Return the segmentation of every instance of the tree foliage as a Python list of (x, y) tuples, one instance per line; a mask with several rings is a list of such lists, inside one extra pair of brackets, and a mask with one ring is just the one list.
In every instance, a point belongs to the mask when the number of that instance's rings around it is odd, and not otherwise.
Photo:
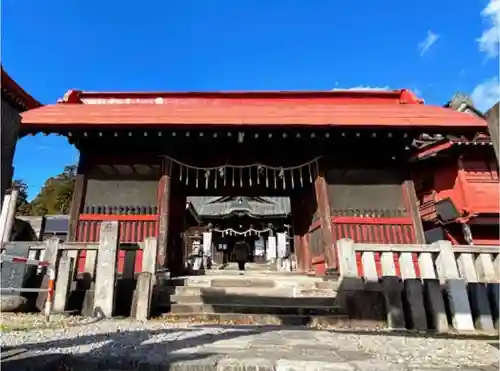
[(28, 188), (27, 184), (21, 180), (14, 180), (12, 183), (12, 189), (18, 190), (18, 196), (16, 204), (16, 211), (18, 215), (30, 215), (31, 211), (30, 205), (28, 201), (28, 196), (27, 192)]
[[(42, 216), (48, 214), (65, 214), (69, 213), (72, 197), (76, 173), (76, 165), (69, 165), (64, 168), (63, 172), (46, 180), (42, 188), (39, 193), (31, 202), (27, 203), (27, 185), (22, 181), (14, 181), (17, 185), (17, 189), (23, 190), (23, 197), (20, 196), (18, 200), (18, 214), (25, 215)], [(24, 199), (24, 204), (21, 199)]]

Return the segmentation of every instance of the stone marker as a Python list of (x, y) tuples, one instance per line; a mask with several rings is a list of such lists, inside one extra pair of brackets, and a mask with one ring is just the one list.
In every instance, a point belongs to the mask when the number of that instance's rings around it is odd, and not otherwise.
[(451, 243), (448, 241), (440, 241), (436, 243), (440, 247), (440, 252), (436, 263), (439, 265), (439, 273), (445, 282), (445, 287), (448, 299), (449, 306), (452, 318), (453, 327), (457, 330), (462, 331), (474, 331), (474, 327), (466, 286), (465, 281), (459, 275), (454, 252)]
[(420, 253), (418, 258), (421, 277), (423, 281), (425, 302), (427, 306), (427, 309), (431, 323), (431, 327), (438, 332), (447, 332), (449, 329), (447, 316), (440, 283), (436, 275), (433, 258), (431, 253)]
[(401, 277), (403, 280), (405, 297), (407, 302), (408, 317), (407, 317), (413, 329), (422, 330), (427, 330), (427, 319), (424, 304), (423, 289), (421, 280), (417, 279), (413, 259), (412, 253), (407, 253), (405, 252), (400, 254), (400, 260), (399, 258), (401, 273)]
[(88, 249), (86, 252), (84, 270), (85, 273), (88, 273), (93, 279), (95, 276), (95, 271), (97, 256), (97, 250), (93, 250)]
[(114, 221), (110, 222), (101, 222), (99, 248), (98, 252), (95, 285), (93, 315), (98, 314), (107, 317), (112, 317), (114, 304), (114, 294), (118, 245), (118, 222)]
[[(1, 286), (4, 288), (12, 287), (15, 288), (21, 288), (24, 282), (27, 269), (27, 265), (21, 263), (3, 262), (1, 270)], [(31, 243), (27, 242), (15, 242), (7, 244), (5, 250), (5, 254), (24, 258), (28, 258), (30, 246)], [(13, 295), (20, 295), (20, 293), (13, 293)]]
[(400, 330), (405, 329), (405, 319), (402, 300), (402, 287), (400, 279), (396, 274), (396, 269), (392, 252), (385, 252), (381, 254), (382, 276), (382, 285), (384, 292), (386, 306), (388, 327), (394, 330)]
[[(94, 300), (95, 288), (95, 283), (91, 282), (89, 287), (85, 292), (84, 299), (82, 305), (81, 315), (85, 317), (89, 317), (94, 316)], [(96, 313), (95, 315), (99, 315), (99, 313)]]
[(135, 313), (135, 317), (137, 320), (144, 321), (149, 318), (150, 311), (151, 297), (152, 281), (152, 277), (151, 273), (147, 272), (142, 272), (138, 277), (136, 289), (136, 298), (135, 302), (136, 306)]
[(73, 265), (73, 258), (70, 258), (67, 254), (61, 257), (59, 262), (58, 267), (53, 306), (53, 312), (57, 313), (61, 313), (65, 311), (66, 305), (67, 300), (73, 273), (72, 269)]

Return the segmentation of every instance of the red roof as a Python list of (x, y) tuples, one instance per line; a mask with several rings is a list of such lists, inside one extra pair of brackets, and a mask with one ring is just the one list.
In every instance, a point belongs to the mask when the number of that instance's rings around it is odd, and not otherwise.
[(41, 106), (41, 103), (34, 98), (22, 88), (9, 76), (2, 66), (1, 69), (1, 80), (2, 94), (7, 93), (14, 101), (14, 103), (18, 105), (21, 111), (32, 109)]
[(106, 125), (117, 125), (124, 126), (141, 124), (148, 125), (266, 125), (339, 126), (343, 125), (360, 126), (480, 127), (486, 127), (486, 122), (482, 119), (441, 107), (425, 105), (409, 91), (405, 90), (395, 91), (338, 91), (316, 92), (242, 92), (220, 93), (93, 93), (74, 91), (69, 91), (60, 103), (43, 107), (24, 113), (22, 123), (27, 126)]

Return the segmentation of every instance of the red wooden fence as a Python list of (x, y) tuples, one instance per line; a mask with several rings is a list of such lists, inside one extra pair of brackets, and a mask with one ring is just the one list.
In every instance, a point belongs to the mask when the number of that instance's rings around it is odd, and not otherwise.
[[(415, 231), (411, 218), (399, 217), (372, 218), (366, 217), (332, 217), (332, 230), (334, 243), (343, 238), (348, 238), (360, 243), (402, 244), (409, 244), (416, 243)], [(325, 268), (325, 261), (321, 242), (319, 222), (315, 222), (310, 228), (309, 233), (309, 244), (312, 257), (312, 265), (315, 272), (320, 275), (324, 274)], [(364, 274), (361, 260), (361, 254), (357, 253), (358, 270), (360, 275)], [(381, 275), (381, 271), (380, 254), (375, 254), (375, 259), (378, 273)], [(395, 259), (398, 275), (399, 273), (399, 264), (397, 261), (398, 257), (395, 255)], [(414, 260), (416, 263), (417, 259), (415, 254)], [(415, 264), (417, 270), (419, 264)]]
[[(136, 244), (143, 241), (149, 237), (157, 237), (158, 233), (158, 215), (109, 215), (81, 214), (79, 218), (76, 239), (79, 242), (98, 242), (99, 238), (101, 222), (106, 221), (119, 221), (119, 240), (120, 244)], [(117, 265), (118, 273), (123, 273), (126, 251), (124, 250), (119, 250), (118, 262)], [(138, 250), (135, 257), (135, 272), (140, 272), (142, 265), (142, 250)], [(78, 272), (83, 272), (86, 254), (83, 250), (79, 255), (78, 260)]]

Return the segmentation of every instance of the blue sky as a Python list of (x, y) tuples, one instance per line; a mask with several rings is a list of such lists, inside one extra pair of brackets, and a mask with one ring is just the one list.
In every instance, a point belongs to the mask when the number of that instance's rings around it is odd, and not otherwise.
[[(384, 0), (354, 0), (346, 1), (324, 0), (146, 0), (138, 1), (56, 0), (2, 0), (2, 64), (18, 83), (44, 104), (53, 103), (70, 88), (104, 91), (147, 91), (268, 90), (321, 89), (367, 87), (413, 89), (429, 103), (442, 105), (458, 90), (471, 94), (479, 107), (487, 109), (498, 97), (498, 27), (500, 0), (453, 1), (449, 0), (407, 2)], [(18, 143), (15, 158), (15, 178), (28, 182), (31, 198), (36, 194), (46, 178), (61, 171), (64, 165), (76, 162), (79, 154), (63, 137), (37, 136), (23, 139)]]

